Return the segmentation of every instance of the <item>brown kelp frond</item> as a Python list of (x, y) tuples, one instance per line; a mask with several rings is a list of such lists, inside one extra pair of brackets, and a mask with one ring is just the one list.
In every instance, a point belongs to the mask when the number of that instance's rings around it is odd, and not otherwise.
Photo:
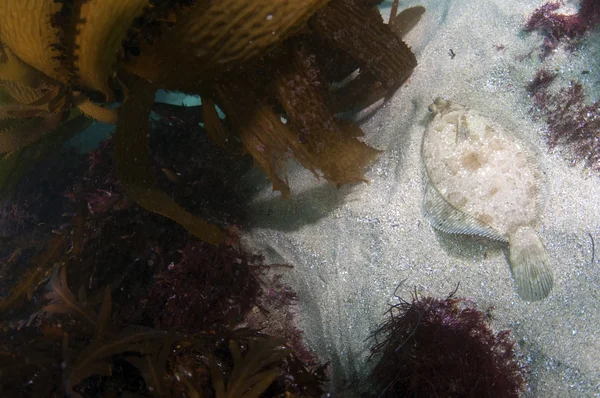
[(290, 354), (292, 350), (282, 347), (284, 341), (274, 338), (265, 338), (256, 340), (250, 340), (248, 351), (243, 356), (237, 342), (230, 340), (229, 347), (233, 360), (233, 368), (226, 381), (214, 355), (209, 356), (209, 365), (216, 398), (258, 398), (270, 386), (280, 373), (272, 367)]
[[(287, 180), (285, 164), (289, 157), (293, 157), (317, 176), (323, 175), (328, 181), (337, 184), (365, 181), (364, 170), (375, 158), (379, 152), (356, 139), (362, 132), (359, 127), (350, 122), (343, 122), (333, 117), (336, 110), (329, 106), (331, 93), (327, 88), (326, 78), (321, 76), (320, 67), (321, 60), (314, 50), (316, 42), (302, 38), (292, 38), (280, 47), (278, 51), (265, 61), (265, 74), (274, 77), (267, 82), (263, 82), (260, 76), (247, 71), (249, 84), (234, 76), (228, 76), (220, 80), (215, 86), (218, 99), (234, 131), (238, 133), (246, 151), (252, 155), (257, 165), (266, 172), (273, 183), (273, 189), (281, 192), (284, 198), (290, 198), (290, 190)], [(391, 91), (380, 84), (378, 89), (365, 91), (363, 86), (356, 98), (357, 102), (372, 95), (377, 100)], [(261, 102), (260, 97), (272, 98), (275, 102)], [(243, 70), (237, 74), (244, 76)]]
[(391, 8), (388, 22), (388, 26), (392, 27), (395, 23), (395, 19), (397, 15), (398, 9), (399, 0), (393, 0)]
[(120, 55), (124, 59), (129, 59), (140, 55), (140, 45), (143, 44), (151, 45), (160, 39), (163, 34), (174, 27), (177, 20), (177, 13), (182, 12), (198, 1), (196, 0), (148, 0), (148, 5), (138, 17), (134, 19), (127, 32), (126, 36), (122, 42), (123, 49)]
[(123, 64), (126, 69), (162, 87), (177, 90), (187, 90), (202, 83), (230, 66), (243, 64), (257, 59), (266, 54), (285, 39), (304, 28), (309, 17), (326, 4), (327, 0), (286, 1), (274, 0), (262, 0), (250, 2), (235, 0), (225, 0), (217, 2), (198, 1), (194, 5), (176, 13), (174, 26), (163, 33), (157, 41), (151, 44), (140, 43), (140, 55), (132, 58)]
[(28, 274), (21, 277), (19, 281), (7, 297), (0, 300), (0, 313), (15, 309), (24, 303), (24, 299), (31, 300), (33, 293), (43, 281), (47, 280), (49, 275), (51, 275), (55, 262), (60, 258), (67, 248), (67, 238), (63, 235), (58, 235), (31, 260), (32, 269)]
[[(66, 282), (58, 287), (53, 284), (53, 292), (59, 292), (65, 305), (54, 312), (59, 312), (64, 309), (77, 315), (96, 326), (97, 330), (91, 342), (73, 357), (69, 354), (65, 358), (66, 391), (73, 396), (79, 396), (76, 387), (86, 379), (93, 376), (107, 376), (112, 373), (114, 357), (117, 356), (138, 368), (148, 388), (157, 396), (164, 396), (167, 392), (164, 378), (168, 368), (168, 361), (172, 356), (175, 343), (181, 346), (206, 350), (207, 346), (215, 340), (215, 336), (203, 335), (186, 336), (181, 334), (140, 327), (128, 328), (116, 333), (109, 333), (110, 303), (110, 289), (106, 288), (105, 298), (98, 316), (90, 309), (78, 302), (66, 286)], [(240, 330), (230, 334), (247, 342), (248, 350), (243, 356), (239, 344), (233, 340), (228, 343), (233, 361), (233, 366), (225, 384), (218, 367), (215, 355), (209, 354), (209, 367), (213, 381), (213, 387), (217, 397), (257, 397), (267, 389), (281, 372), (275, 366), (280, 364), (282, 360), (291, 354), (291, 350), (283, 346), (284, 340), (270, 337), (259, 337), (256, 332)], [(69, 352), (68, 334), (62, 343), (65, 352)], [(188, 382), (187, 388), (194, 391), (194, 387)]]
[[(392, 93), (408, 76), (416, 64), (413, 54), (383, 22), (377, 11), (353, 1), (332, 1), (309, 20), (309, 24), (316, 35), (290, 38), (256, 66), (256, 70), (245, 68), (233, 70), (215, 84), (216, 96), (235, 132), (239, 134), (245, 149), (268, 175), (276, 189), (286, 198), (290, 195), (285, 168), (286, 161), (291, 156), (316, 175), (319, 171), (329, 181), (338, 184), (363, 181), (365, 168), (375, 159), (378, 151), (353, 138), (360, 135), (358, 126), (336, 120), (334, 114), (370, 104)], [(360, 66), (361, 74), (349, 83), (332, 89), (327, 87), (332, 79), (341, 79)], [(337, 62), (327, 62), (329, 51), (322, 50), (324, 46), (332, 50)], [(369, 26), (369, 37), (365, 40), (364, 26)], [(274, 77), (265, 82), (263, 75)], [(242, 78), (250, 83), (241, 83)], [(270, 101), (261, 101), (265, 96)], [(321, 64), (324, 72), (321, 77)]]
[(363, 5), (368, 8), (375, 8), (385, 0), (362, 0), (361, 3)]
[(59, 113), (54, 113), (28, 120), (26, 123), (19, 124), (18, 126), (0, 132), (0, 154), (5, 153), (11, 153), (31, 144), (37, 141), (43, 136), (55, 130), (64, 119), (63, 114)]
[(145, 7), (149, 6), (149, 0), (103, 0), (102, 2), (92, 1), (83, 2), (79, 11), (79, 23), (77, 23), (74, 52), (74, 66), (78, 85), (102, 92), (108, 99), (112, 99), (114, 95), (109, 83), (116, 71), (115, 67), (122, 48), (122, 44), (133, 21), (141, 15)]
[[(96, 328), (99, 332), (103, 331), (107, 317), (104, 310), (101, 317), (92, 309), (79, 302), (78, 300), (68, 287), (66, 277), (66, 266), (59, 266), (54, 269), (49, 286), (51, 290), (45, 297), (51, 301), (43, 307), (41, 311), (45, 316), (51, 316), (55, 314), (63, 314), (67, 313), (76, 315), (87, 322), (89, 326)], [(105, 302), (110, 309), (110, 290), (106, 290)]]
[[(208, 105), (203, 108), (204, 126), (214, 141), (223, 146), (242, 144), (286, 198), (290, 196), (284, 165), (290, 156), (317, 175), (321, 175), (336, 184), (365, 180), (364, 170), (378, 152), (355, 138), (361, 131), (355, 124), (338, 122), (333, 115), (363, 107), (390, 96), (407, 78), (416, 64), (414, 55), (382, 19), (373, 2), (362, 0), (260, 0), (256, 1), (134, 0), (79, 1), (63, 0), (6, 0), (0, 4), (0, 79), (18, 82), (30, 88), (49, 90), (34, 102), (21, 103), (4, 111), (18, 117), (41, 117), (41, 129), (14, 137), (4, 146), (14, 151), (40, 137), (54, 119), (42, 112), (63, 112), (78, 106), (83, 113), (95, 119), (116, 123), (115, 148), (119, 176), (129, 196), (144, 208), (172, 219), (197, 236), (215, 244), (223, 241), (224, 235), (219, 229), (192, 215), (157, 188), (157, 179), (152, 172), (148, 152), (147, 121), (155, 88), (202, 94)], [(96, 101), (102, 94), (108, 100), (123, 99), (122, 107), (117, 111), (82, 98), (83, 91)], [(344, 85), (325, 87), (359, 70), (359, 77)], [(305, 49), (287, 49), (289, 43), (299, 42), (300, 36), (307, 44)], [(214, 109), (213, 100), (225, 110), (226, 118), (221, 120)], [(338, 62), (322, 63), (332, 49)], [(125, 97), (120, 96), (119, 78), (126, 83)], [(296, 79), (289, 85), (286, 78)]]
[(309, 17), (326, 4), (326, 0), (287, 1), (273, 0), (261, 0), (250, 3), (237, 0), (224, 0), (217, 3), (208, 4), (200, 2), (179, 21), (176, 29), (179, 35), (187, 38), (189, 44), (184, 45), (190, 49), (194, 49), (196, 57), (200, 63), (210, 63), (210, 65), (240, 63), (262, 56), (286, 38), (302, 29)]
[(41, 0), (8, 0), (0, 2), (0, 42), (9, 47), (18, 58), (52, 78), (65, 83), (67, 77), (60, 74), (60, 63), (57, 58), (62, 54), (53, 46), (58, 43), (59, 29), (52, 25), (52, 17), (61, 10), (62, 4), (53, 1)]
[(235, 145), (233, 139), (231, 130), (229, 129), (219, 117), (213, 100), (210, 95), (202, 95), (203, 107), (203, 117), (205, 130), (212, 141), (222, 148), (226, 148), (233, 149)]
[[(65, 370), (66, 378), (66, 390), (73, 396), (80, 396), (75, 391), (75, 387), (90, 376), (110, 375), (112, 370), (113, 356), (118, 355), (140, 369), (142, 375), (148, 386), (154, 388), (158, 394), (165, 391), (163, 377), (166, 366), (166, 360), (171, 351), (173, 345), (177, 339), (182, 340), (183, 336), (168, 332), (145, 328), (130, 328), (104, 339), (96, 338), (71, 361), (69, 361)], [(68, 349), (68, 341), (64, 341), (65, 345), (64, 349)]]
[(95, 103), (82, 93), (78, 92), (73, 92), (73, 102), (76, 107), (84, 114), (89, 117), (102, 122), (112, 124), (116, 124), (118, 120), (118, 108), (113, 109), (101, 106)]
[(60, 84), (53, 84), (47, 87), (35, 89), (35, 92), (31, 92), (28, 87), (18, 82), (4, 82), (3, 86), (8, 94), (12, 96), (20, 105), (20, 109), (13, 104), (14, 111), (3, 109), (7, 107), (3, 105), (1, 112), (11, 114), (15, 117), (30, 117), (31, 115), (42, 116), (48, 113), (54, 113), (68, 110), (70, 98), (70, 90), (66, 87)]
[[(305, 154), (306, 158), (296, 156), (306, 167), (320, 169), (328, 181), (337, 184), (365, 181), (364, 170), (374, 159), (379, 152), (347, 134), (342, 130), (343, 126), (335, 119), (327, 103), (318, 66), (315, 62), (315, 56), (306, 44), (298, 41), (290, 47), (289, 61), (276, 72), (273, 82), (273, 90), (287, 117), (290, 128), (297, 131), (298, 139), (289, 145), (293, 154), (298, 152)], [(303, 148), (302, 153), (296, 148)]]
[[(299, 334), (292, 333), (291, 319), (285, 309), (269, 303), (287, 303), (294, 294), (279, 284), (272, 284), (265, 279), (260, 287), (257, 280), (263, 266), (260, 256), (246, 254), (228, 246), (215, 247), (197, 240), (164, 219), (131, 206), (126, 209), (113, 210), (81, 217), (76, 209), (73, 221), (54, 230), (66, 243), (49, 264), (61, 264), (48, 285), (51, 290), (45, 297), (49, 302), (31, 301), (30, 306), (40, 312), (30, 318), (30, 311), (5, 314), (0, 325), (0, 389), (5, 396), (106, 396), (119, 392), (136, 396), (179, 397), (214, 396), (221, 378), (224, 397), (285, 396), (322, 396), (325, 368), (312, 361), (310, 352), (303, 351)], [(174, 315), (170, 301), (183, 303), (194, 295), (213, 307), (212, 321), (204, 323), (202, 306), (192, 305), (180, 312), (193, 335), (149, 329), (147, 316), (141, 310), (140, 301), (148, 291), (149, 283), (162, 292), (151, 306), (165, 304), (158, 310), (164, 318)], [(95, 173), (82, 178), (69, 193), (75, 207), (87, 209), (86, 186), (95, 188), (113, 167), (92, 157)], [(284, 338), (271, 337), (247, 328), (231, 330), (232, 325), (251, 322), (249, 315), (259, 313), (267, 315), (281, 310), (286, 316), (269, 317), (269, 328)], [(29, 252), (25, 254), (10, 268), (20, 272)], [(131, 265), (134, 270), (124, 281), (120, 272)], [(214, 290), (194, 287), (194, 281), (203, 283)], [(109, 145), (100, 150), (106, 155), (112, 153)], [(164, 322), (163, 327), (181, 327), (175, 324)], [(0, 267), (4, 283), (8, 274)], [(152, 278), (158, 270), (164, 271), (156, 278)], [(10, 256), (19, 257), (19, 251)]]
[(273, 184), (273, 190), (281, 192), (283, 198), (290, 198), (290, 189), (288, 185), (285, 164), (295, 148), (293, 155), (306, 167), (310, 167), (305, 147), (295, 144), (298, 140), (298, 135), (282, 122), (280, 115), (276, 114), (270, 106), (261, 102), (251, 91), (251, 87), (244, 82), (228, 79), (228, 81), (218, 84), (216, 90), (225, 113), (230, 117), (232, 126), (240, 137), (246, 151), (251, 154), (255, 162), (268, 176)]
[(0, 80), (4, 82), (13, 81), (18, 82), (28, 87), (35, 88), (39, 88), (45, 80), (50, 80), (43, 73), (24, 62), (17, 57), (11, 49), (0, 40)]
[[(336, 7), (334, 11), (328, 11), (329, 6), (309, 21), (316, 33), (310, 40), (318, 39), (311, 46), (319, 64), (325, 85), (329, 86), (328, 102), (334, 114), (363, 109), (393, 94), (395, 90), (408, 76), (416, 64), (412, 53), (393, 31), (394, 27), (405, 26), (403, 21), (390, 26), (384, 23), (376, 7), (364, 7), (359, 1), (331, 3)], [(345, 16), (353, 18), (360, 14), (360, 19), (353, 22), (344, 23), (337, 21), (333, 24), (327, 22), (327, 18), (335, 18), (337, 8), (345, 10)], [(367, 61), (378, 64), (381, 60), (388, 65), (383, 75), (380, 71), (370, 69)], [(374, 43), (378, 43), (376, 48), (365, 42), (360, 38), (366, 34), (362, 32), (364, 26), (369, 26), (369, 33)], [(386, 75), (396, 81), (390, 86), (386, 85), (383, 80)], [(327, 10), (326, 18), (318, 18)], [(397, 69), (392, 72), (389, 67)]]
[(110, 288), (106, 286), (101, 307), (98, 313), (85, 303), (85, 290), (80, 290), (79, 298), (76, 298), (67, 285), (66, 276), (66, 267), (60, 265), (55, 271), (50, 282), (51, 292), (46, 296), (52, 300), (42, 308), (41, 313), (50, 318), (57, 314), (70, 314), (76, 319), (84, 321), (84, 325), (80, 325), (78, 332), (93, 336), (89, 344), (72, 355), (69, 346), (69, 336), (66, 331), (63, 336), (65, 388), (70, 396), (80, 396), (75, 387), (90, 376), (110, 375), (114, 356), (118, 355), (138, 368), (147, 384), (161, 397), (165, 391), (163, 376), (166, 370), (166, 362), (176, 338), (181, 341), (184, 337), (177, 334), (146, 328), (132, 328), (113, 333), (114, 325), (110, 324), (112, 301)]
[(367, 71), (374, 75), (386, 89), (392, 90), (396, 88), (406, 80), (416, 65), (416, 58), (407, 45), (403, 42), (381, 21), (381, 17), (376, 18), (357, 0), (332, 0), (328, 5), (317, 13), (309, 22), (311, 29), (320, 37), (329, 41), (349, 54)]
[(44, 90), (33, 88), (17, 80), (4, 80), (0, 79), (0, 88), (17, 102), (21, 104), (31, 104), (38, 101), (43, 98), (46, 93)]
[(0, 107), (0, 120), (13, 119), (21, 119), (24, 121), (36, 117), (43, 117), (49, 114), (47, 110), (48, 104), (39, 106), (33, 105), (25, 105), (18, 103), (13, 102), (8, 104), (6, 101)]
[(81, 22), (79, 16), (81, 11), (81, 7), (86, 1), (60, 0), (55, 0), (54, 3), (60, 3), (61, 7), (51, 16), (51, 26), (56, 29), (57, 34), (56, 41), (53, 46), (58, 53), (54, 58), (58, 63), (56, 71), (63, 77), (62, 82), (70, 84), (76, 81), (74, 64), (75, 56), (75, 42), (78, 32), (78, 26)]
[(0, 88), (2, 92), (2, 103), (0, 107), (0, 120), (10, 118), (17, 118), (21, 121), (10, 123), (3, 122), (0, 128), (0, 153), (12, 153), (35, 142), (45, 135), (54, 131), (63, 122), (67, 119), (68, 113), (64, 111), (69, 107), (70, 96), (68, 88), (61, 84), (46, 77), (44, 78), (41, 73), (23, 62), (6, 46), (2, 46), (0, 64)]
[(119, 112), (119, 123), (116, 128), (114, 139), (116, 161), (118, 177), (125, 186), (128, 195), (146, 210), (160, 214), (175, 221), (194, 235), (201, 239), (213, 244), (219, 244), (225, 241), (225, 234), (217, 227), (208, 223), (200, 218), (191, 214), (155, 186), (156, 179), (151, 166), (148, 151), (148, 133), (150, 112), (154, 98), (155, 88), (135, 76), (129, 76), (123, 73), (122, 78), (127, 88), (127, 93)]
[(23, 126), (29, 124), (31, 121), (31, 119), (27, 119), (19, 118), (21, 119), (9, 118), (0, 118), (0, 135), (5, 132), (9, 132), (13, 130), (23, 129)]

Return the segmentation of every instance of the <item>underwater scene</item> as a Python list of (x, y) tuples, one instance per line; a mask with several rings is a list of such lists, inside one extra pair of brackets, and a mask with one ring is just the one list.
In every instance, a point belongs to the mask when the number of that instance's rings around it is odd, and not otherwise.
[(0, 397), (600, 397), (600, 0), (0, 0)]

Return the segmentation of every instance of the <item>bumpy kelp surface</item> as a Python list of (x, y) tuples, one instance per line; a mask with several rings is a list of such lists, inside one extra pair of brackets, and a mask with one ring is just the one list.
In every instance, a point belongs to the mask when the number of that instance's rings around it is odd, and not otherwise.
[(112, 93), (108, 83), (116, 69), (118, 56), (122, 49), (122, 43), (133, 21), (141, 16), (144, 8), (149, 6), (149, 0), (94, 0), (81, 3), (77, 22), (74, 52), (74, 67), (80, 84), (84, 87), (99, 91), (111, 98)]
[[(154, 90), (161, 88), (199, 94), (206, 100), (202, 111), (206, 132), (220, 147), (250, 154), (285, 199), (292, 195), (284, 165), (291, 156), (316, 175), (336, 184), (366, 181), (364, 171), (379, 152), (357, 139), (362, 133), (357, 125), (337, 118), (338, 113), (359, 109), (387, 97), (404, 82), (416, 65), (415, 57), (397, 33), (384, 23), (375, 5), (363, 0), (255, 1), (226, 0), (219, 2), (180, 0), (161, 2), (146, 0), (36, 0), (24, 1), (8, 0), (0, 5), (0, 150), (9, 155), (36, 142), (66, 123), (71, 110), (76, 108), (89, 118), (117, 124), (116, 149), (121, 180), (128, 186), (128, 193), (146, 209), (171, 218), (199, 237), (213, 243), (222, 242), (224, 235), (215, 228), (191, 215), (153, 185), (156, 179), (148, 156), (147, 131)], [(216, 106), (225, 111), (225, 119), (219, 117)]]
[(61, 11), (62, 5), (58, 2), (43, 0), (8, 0), (0, 2), (0, 42), (11, 49), (19, 59), (50, 77), (59, 81), (66, 81), (66, 75), (61, 73), (59, 58), (62, 54), (55, 46), (61, 30), (57, 27), (52, 26), (52, 16)]
[(140, 43), (140, 55), (125, 62), (124, 67), (162, 87), (185, 91), (198, 86), (231, 65), (239, 65), (257, 59), (276, 47), (284, 40), (304, 27), (309, 17), (326, 4), (326, 0), (287, 1), (271, 0), (246, 1), (232, 0), (226, 0), (218, 2), (198, 1), (190, 7), (185, 7), (174, 13), (172, 26), (160, 25), (163, 30), (160, 40), (150, 43)]

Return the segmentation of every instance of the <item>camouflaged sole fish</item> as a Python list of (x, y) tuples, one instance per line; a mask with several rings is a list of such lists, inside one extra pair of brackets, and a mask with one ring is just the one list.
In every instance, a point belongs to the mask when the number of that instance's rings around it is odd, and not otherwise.
[(446, 233), (478, 235), (509, 243), (509, 260), (519, 296), (526, 301), (536, 301), (545, 298), (552, 289), (553, 279), (546, 250), (534, 229), (543, 211), (544, 184), (541, 171), (533, 152), (522, 142), (499, 125), (467, 107), (437, 97), (429, 109), (433, 114), (423, 139), (422, 156), (428, 178), (422, 207), (426, 217), (434, 227)]

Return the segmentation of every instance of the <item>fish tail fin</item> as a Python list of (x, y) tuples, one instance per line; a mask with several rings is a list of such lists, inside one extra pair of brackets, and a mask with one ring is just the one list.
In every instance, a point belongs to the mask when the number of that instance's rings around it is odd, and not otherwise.
[(538, 301), (543, 299), (548, 296), (553, 286), (553, 277), (545, 247), (535, 232), (532, 227), (521, 227), (509, 237), (509, 260), (519, 296), (526, 301)]

